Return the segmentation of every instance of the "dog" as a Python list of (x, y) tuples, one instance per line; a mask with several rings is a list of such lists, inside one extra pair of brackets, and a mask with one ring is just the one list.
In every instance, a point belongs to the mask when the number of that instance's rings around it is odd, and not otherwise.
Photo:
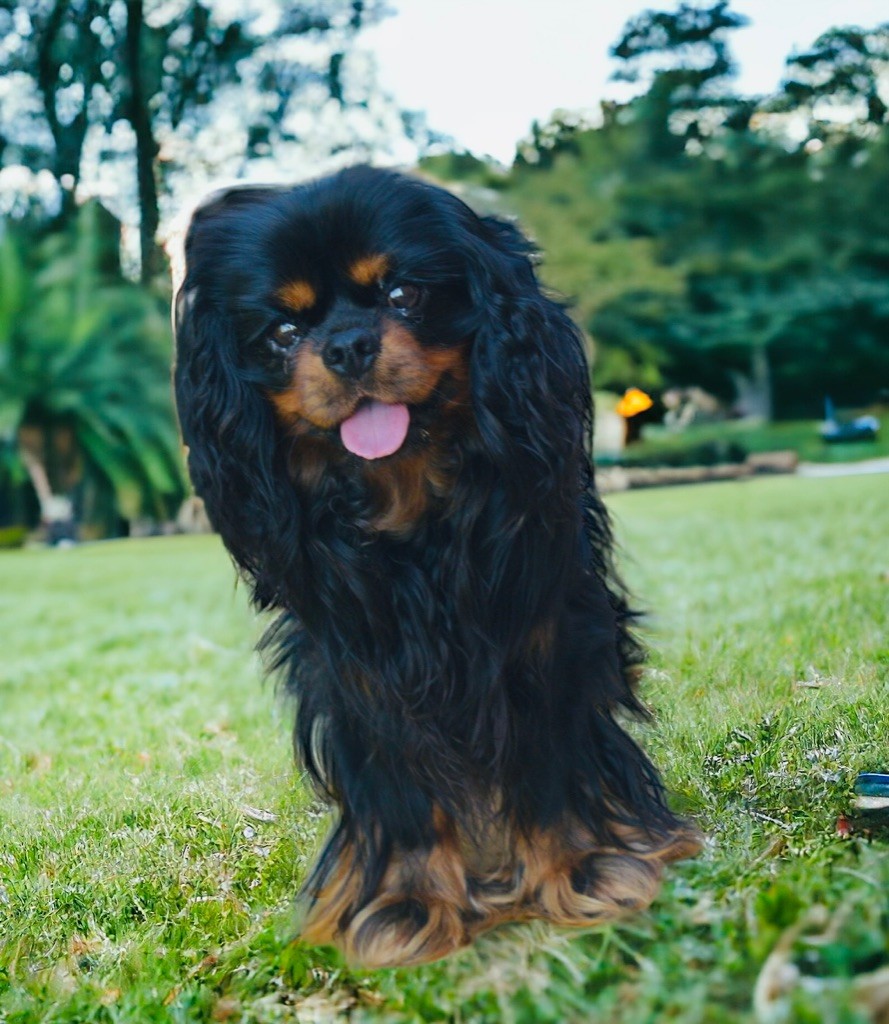
[(643, 658), (626, 592), (613, 569), (610, 522), (593, 483), (591, 382), (582, 337), (562, 306), (540, 289), (527, 239), (510, 222), (478, 215), (444, 188), (388, 170), (356, 167), (295, 187), (238, 187), (213, 195), (194, 213), (185, 242), (185, 277), (175, 300), (177, 406), (193, 484), (260, 609), (278, 613), (260, 647), (296, 703), (294, 749), (318, 790), (338, 810), (335, 825), (302, 890), (304, 941), (338, 946), (350, 961), (368, 967), (416, 964), (444, 957), (500, 922), (541, 918), (562, 926), (587, 927), (647, 906), (656, 895), (665, 864), (698, 851), (697, 830), (670, 812), (658, 772), (620, 722), (645, 713), (634, 691)]

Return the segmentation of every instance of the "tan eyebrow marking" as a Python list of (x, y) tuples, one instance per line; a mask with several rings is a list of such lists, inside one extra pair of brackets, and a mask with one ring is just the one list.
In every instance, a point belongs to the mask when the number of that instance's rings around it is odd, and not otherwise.
[(278, 298), (294, 311), (299, 312), (312, 308), (316, 301), (316, 293), (311, 284), (304, 280), (294, 280), (282, 286), (277, 292)]
[(352, 263), (348, 269), (348, 274), (356, 284), (367, 287), (378, 283), (385, 275), (389, 267), (389, 259), (383, 254), (374, 254), (362, 257)]

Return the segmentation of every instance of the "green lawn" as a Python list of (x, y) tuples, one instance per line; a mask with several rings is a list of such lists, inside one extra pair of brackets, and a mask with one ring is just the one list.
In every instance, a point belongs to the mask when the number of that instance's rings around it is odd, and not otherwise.
[(848, 807), (855, 772), (889, 767), (887, 477), (820, 480), (781, 478), (623, 494), (610, 499), (628, 552), (625, 571), (651, 611), (648, 628), (655, 652), (646, 691), (658, 718), (641, 732), (681, 806), (695, 814), (713, 839), (701, 859), (676, 866), (652, 912), (603, 931), (578, 936), (529, 925), (502, 929), (448, 962), (415, 970), (350, 972), (330, 953), (293, 944), (290, 901), (326, 821), (291, 767), (288, 716), (270, 685), (262, 686), (251, 646), (259, 630), (216, 538), (179, 538), (111, 543), (72, 550), (9, 552), (0, 555), (2, 654), (0, 658), (0, 1022), (305, 1021), (615, 1022), (621, 1024), (754, 1021), (753, 988), (770, 951), (788, 946), (782, 978), (799, 972), (800, 982), (761, 1009), (761, 1020), (844, 1024), (869, 1019), (854, 1003), (851, 979), (889, 965), (889, 858), (885, 844), (835, 836), (835, 818)]
[[(743, 460), (747, 454), (793, 449), (803, 461), (834, 463), (851, 462), (889, 456), (889, 430), (882, 429), (875, 440), (826, 444), (819, 435), (820, 421), (806, 420), (759, 423), (746, 420), (735, 420), (706, 424), (695, 424), (678, 433), (657, 425), (645, 426), (642, 438), (623, 451), (619, 461), (626, 466), (689, 465)], [(881, 418), (885, 421), (885, 413), (880, 409)]]

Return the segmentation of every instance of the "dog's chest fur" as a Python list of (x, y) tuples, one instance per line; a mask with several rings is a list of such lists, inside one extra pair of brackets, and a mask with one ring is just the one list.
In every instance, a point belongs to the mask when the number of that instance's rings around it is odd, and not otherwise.
[(310, 500), (326, 499), (330, 513), (344, 518), (343, 526), (351, 526), (368, 538), (381, 535), (404, 539), (422, 529), (427, 520), (446, 510), (453, 495), (460, 467), (460, 460), (444, 440), (424, 431), (422, 442), (396, 459), (353, 465), (322, 438), (302, 438), (295, 443), (290, 456), (290, 472), (297, 490)]

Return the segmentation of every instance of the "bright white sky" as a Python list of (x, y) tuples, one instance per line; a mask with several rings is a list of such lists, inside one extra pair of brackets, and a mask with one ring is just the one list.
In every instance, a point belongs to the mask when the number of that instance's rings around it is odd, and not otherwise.
[[(507, 164), (512, 161), (516, 142), (526, 135), (533, 119), (545, 120), (556, 108), (595, 109), (602, 98), (626, 98), (628, 86), (607, 81), (616, 64), (608, 56), (609, 46), (618, 38), (627, 19), (647, 7), (673, 9), (666, 0), (392, 0), (397, 13), (361, 36), (378, 59), (381, 83), (405, 109), (427, 111), (429, 127), (452, 136), (460, 144), (478, 154), (489, 154)], [(731, 9), (750, 18), (752, 24), (731, 34), (732, 49), (740, 68), (738, 83), (742, 93), (764, 93), (774, 89), (782, 78), (784, 59), (793, 50), (808, 47), (825, 29), (841, 24), (872, 26), (889, 19), (888, 0), (735, 0)]]

